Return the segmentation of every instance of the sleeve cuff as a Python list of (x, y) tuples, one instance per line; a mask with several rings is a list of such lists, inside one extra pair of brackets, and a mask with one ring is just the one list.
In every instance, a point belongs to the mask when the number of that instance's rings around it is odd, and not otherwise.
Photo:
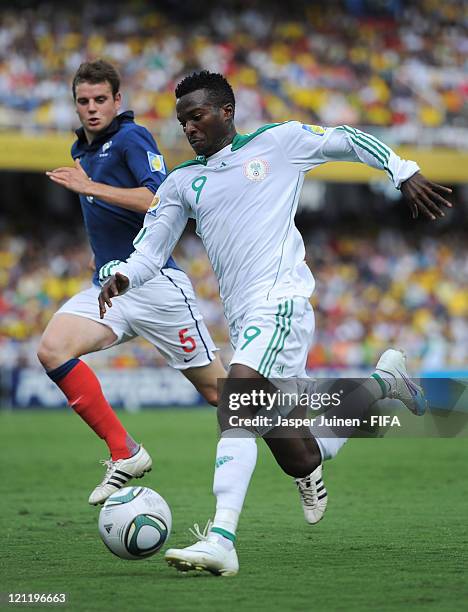
[(394, 178), (394, 184), (397, 189), (400, 189), (402, 183), (421, 170), (416, 162), (412, 161), (402, 160), (401, 165), (397, 173)]
[(128, 264), (119, 260), (113, 260), (103, 265), (99, 271), (99, 282), (102, 287), (105, 284), (109, 278), (117, 272), (119, 272), (125, 276), (129, 279), (129, 289), (135, 287), (135, 285), (132, 281), (131, 275)]

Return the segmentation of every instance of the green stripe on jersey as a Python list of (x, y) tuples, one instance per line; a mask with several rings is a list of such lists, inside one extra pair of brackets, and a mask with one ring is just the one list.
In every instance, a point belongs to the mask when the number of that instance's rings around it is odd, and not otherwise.
[(169, 174), (179, 169), (196, 165), (202, 165), (206, 166), (207, 165), (207, 161), (206, 157), (202, 156), (197, 156), (197, 158), (196, 159), (188, 160), (174, 167), (170, 173)]
[[(363, 137), (356, 135), (354, 130), (352, 130), (346, 126), (344, 126), (344, 130), (351, 136), (351, 140), (360, 147), (364, 149), (379, 161), (381, 165), (385, 167), (386, 163), (385, 157), (381, 153), (379, 150), (370, 143)], [(366, 144), (367, 146), (363, 146)]]
[(275, 350), (281, 341), (283, 335), (286, 327), (285, 315), (287, 314), (288, 306), (287, 301), (286, 303), (281, 304), (276, 315), (276, 331), (279, 333), (275, 337), (275, 342), (270, 344), (268, 354), (265, 355), (265, 362), (263, 366), (263, 372), (261, 372), (263, 376), (267, 377), (268, 368)]
[(291, 318), (293, 311), (293, 300), (287, 300), (287, 301), (279, 305), (276, 315), (276, 325), (274, 333), (270, 342), (263, 356), (259, 369), (259, 373), (267, 378), (270, 376), (272, 368), (279, 354), (284, 347), (285, 341), (291, 330)]
[(291, 331), (292, 324), (293, 306), (293, 301), (289, 299), (290, 310), (285, 321), (285, 329), (277, 348), (273, 350), (274, 354), (273, 359), (270, 364), (268, 370), (267, 377), (270, 377), (272, 368), (275, 363), (277, 358), (279, 354), (283, 349), (287, 338)]
[(133, 242), (133, 246), (135, 246), (140, 243), (143, 239), (147, 231), (147, 227), (143, 227), (137, 235)]
[(376, 139), (372, 136), (345, 125), (338, 128), (348, 133), (355, 144), (365, 150), (376, 159), (377, 159), (393, 180), (393, 174), (388, 166), (388, 162), (390, 155), (390, 150)]
[(103, 280), (108, 277), (111, 276), (111, 272), (112, 268), (116, 267), (122, 263), (120, 260), (113, 260), (103, 265), (100, 270), (99, 275), (100, 280)]
[[(243, 134), (236, 134), (232, 142), (231, 151), (236, 151), (244, 146), (253, 139), (264, 132), (270, 129), (289, 122), (289, 121), (267, 124), (261, 127), (254, 132), (242, 135)], [(207, 165), (208, 160), (205, 156), (201, 155), (194, 159), (185, 161), (174, 167), (169, 174), (179, 169), (196, 165)]]
[(259, 366), (259, 373), (263, 375), (263, 368), (264, 362), (267, 358), (267, 356), (273, 344), (274, 343), (280, 327), (279, 318), (282, 308), (281, 302), (278, 306), (277, 312), (275, 316), (277, 321), (275, 329), (267, 348), (263, 356)]
[(255, 132), (243, 135), (237, 133), (232, 142), (231, 151), (236, 151), (244, 146), (253, 139), (264, 132), (270, 129), (284, 124), (290, 122), (286, 121), (284, 122), (267, 124), (259, 128)]
[(363, 140), (369, 144), (370, 146), (374, 145), (374, 146), (383, 156), (387, 163), (390, 156), (390, 149), (376, 138), (370, 134), (365, 133), (355, 128), (348, 126), (344, 127), (350, 130), (354, 133), (356, 137)]

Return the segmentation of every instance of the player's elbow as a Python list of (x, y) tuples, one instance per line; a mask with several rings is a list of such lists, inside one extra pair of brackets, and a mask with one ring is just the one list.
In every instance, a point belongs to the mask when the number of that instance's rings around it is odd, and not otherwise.
[(137, 203), (136, 210), (136, 211), (140, 213), (145, 214), (147, 213), (151, 203), (148, 204), (148, 202), (145, 201)]

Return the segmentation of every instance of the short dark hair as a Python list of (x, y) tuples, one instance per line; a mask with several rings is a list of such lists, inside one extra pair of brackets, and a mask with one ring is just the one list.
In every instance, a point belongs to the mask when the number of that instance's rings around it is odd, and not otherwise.
[(175, 89), (175, 95), (177, 99), (196, 90), (205, 89), (209, 92), (209, 98), (216, 106), (220, 107), (229, 102), (235, 109), (235, 99), (232, 87), (228, 82), (223, 75), (203, 70), (203, 71), (192, 73), (179, 82)]
[(93, 84), (101, 83), (107, 81), (108, 81), (111, 86), (114, 98), (120, 89), (120, 78), (119, 74), (114, 66), (105, 60), (100, 59), (90, 62), (85, 62), (80, 65), (73, 79), (72, 85), (73, 97), (76, 100), (76, 86), (84, 81)]

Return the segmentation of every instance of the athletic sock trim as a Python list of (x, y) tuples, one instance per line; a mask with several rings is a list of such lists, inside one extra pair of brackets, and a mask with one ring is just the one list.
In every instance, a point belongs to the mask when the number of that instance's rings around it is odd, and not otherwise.
[(57, 383), (67, 375), (74, 367), (80, 363), (80, 359), (74, 358), (67, 361), (60, 366), (52, 370), (46, 372), (47, 376), (54, 382)]
[(383, 397), (382, 399), (387, 397), (388, 392), (388, 388), (384, 381), (379, 374), (375, 373), (374, 373), (370, 376), (372, 377), (376, 380), (380, 387), (382, 392)]
[(212, 527), (210, 531), (213, 533), (216, 533), (220, 535), (233, 542), (234, 543), (236, 539), (236, 535), (222, 528), (218, 527)]

